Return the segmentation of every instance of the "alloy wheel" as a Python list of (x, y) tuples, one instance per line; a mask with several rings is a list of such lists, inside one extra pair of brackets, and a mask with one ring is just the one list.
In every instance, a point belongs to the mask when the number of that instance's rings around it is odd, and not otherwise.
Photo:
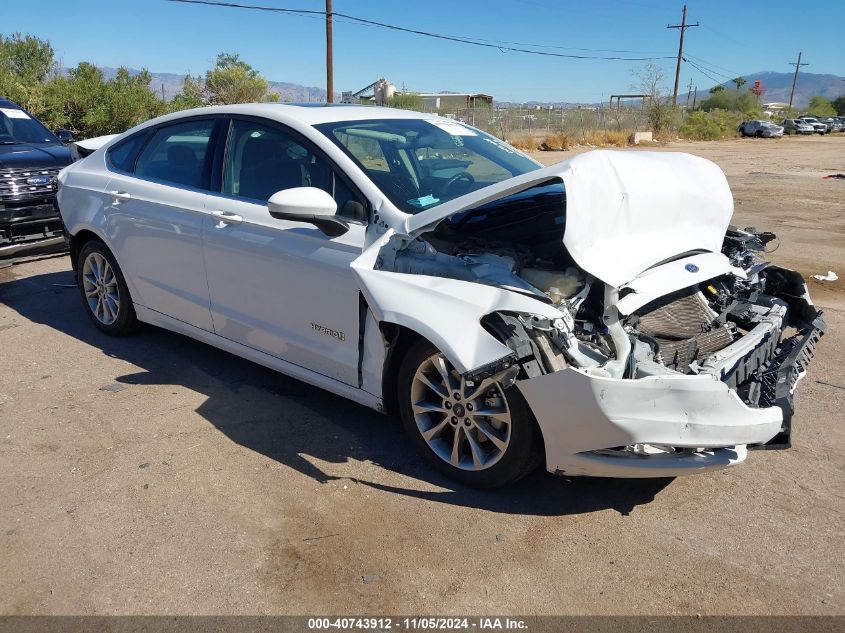
[(485, 470), (498, 462), (507, 451), (511, 438), (511, 412), (501, 384), (488, 378), (477, 384), (467, 382), (441, 353), (436, 353), (424, 360), (415, 373), (410, 391), (411, 407), (418, 430), (429, 448), (441, 459), (456, 468), (469, 471)]
[(106, 258), (100, 253), (95, 251), (90, 253), (84, 260), (82, 272), (83, 291), (90, 310), (96, 319), (104, 325), (112, 325), (117, 318), (120, 310), (120, 299), (118, 283), (114, 270)]

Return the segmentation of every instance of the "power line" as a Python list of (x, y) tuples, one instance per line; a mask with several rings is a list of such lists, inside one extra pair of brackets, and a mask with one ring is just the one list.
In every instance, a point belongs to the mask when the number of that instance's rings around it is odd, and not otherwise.
[[(637, 57), (581, 55), (529, 49), (497, 44), (467, 37), (442, 34), (389, 24), (337, 12), (333, 12), (332, 16), (357, 24), (387, 29), (454, 42), (499, 50), (501, 52), (514, 52), (560, 58), (588, 60), (623, 61), (652, 61), (662, 59), (673, 59), (673, 56), (659, 56)], [(292, 15), (315, 16), (326, 16), (326, 11), (271, 7), (213, 0), (167, 0), (172, 2), (272, 12)], [(522, 46), (540, 47), (540, 45), (526, 44)]]
[(733, 76), (739, 76), (741, 73), (736, 73), (732, 70), (708, 61), (694, 55), (687, 53), (687, 57), (697, 61), (700, 63), (713, 69), (717, 69), (729, 73), (733, 73)]
[(684, 61), (697, 70), (712, 80), (718, 83), (722, 83), (723, 80), (717, 78), (713, 76), (715, 74), (726, 79), (733, 79), (730, 77), (716, 72), (711, 69), (705, 68), (688, 58), (684, 57)]
[(685, 58), (685, 61), (702, 74), (711, 80), (715, 82), (715, 84), (720, 85), (723, 83), (719, 78), (714, 77), (699, 66), (690, 60)]
[(690, 64), (696, 64), (700, 67), (704, 67), (707, 71), (719, 76), (723, 77), (726, 79), (733, 79), (741, 75), (740, 73), (732, 74), (726, 74), (715, 69), (720, 67), (717, 67), (710, 63), (688, 54), (682, 59)]

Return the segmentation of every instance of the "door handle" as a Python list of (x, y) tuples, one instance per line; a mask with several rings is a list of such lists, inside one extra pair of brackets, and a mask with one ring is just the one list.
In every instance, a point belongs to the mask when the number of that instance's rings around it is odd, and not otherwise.
[(243, 221), (243, 217), (237, 214), (220, 211), (216, 211), (211, 213), (219, 222), (214, 226), (217, 228), (221, 228), (231, 224), (241, 224)]
[(124, 191), (115, 190), (107, 192), (113, 199), (115, 203), (119, 203), (131, 199), (130, 193)]

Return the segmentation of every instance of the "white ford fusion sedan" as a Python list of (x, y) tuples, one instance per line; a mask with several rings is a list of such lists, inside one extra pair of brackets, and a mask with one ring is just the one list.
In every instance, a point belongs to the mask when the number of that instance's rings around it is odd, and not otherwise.
[(637, 477), (673, 476), (713, 470), (743, 462), (749, 448), (785, 448), (790, 445), (793, 393), (826, 326), (800, 275), (759, 259), (774, 235), (729, 227), (734, 202), (723, 172), (710, 161), (681, 153), (592, 151), (545, 168), (500, 140), (454, 120), (407, 111), (369, 107), (250, 104), (190, 110), (152, 120), (112, 139), (59, 174), (58, 200), (84, 305), (94, 325), (108, 334), (125, 335), (140, 321), (190, 336), (375, 409), (398, 414), (417, 448), (437, 468), (463, 483), (490, 488), (514, 481), (542, 462), (549, 471), (570, 475)]

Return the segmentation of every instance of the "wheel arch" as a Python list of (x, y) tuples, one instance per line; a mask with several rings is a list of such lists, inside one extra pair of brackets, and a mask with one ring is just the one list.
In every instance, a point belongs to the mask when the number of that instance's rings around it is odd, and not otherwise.
[(433, 345), (428, 339), (411, 328), (393, 322), (383, 321), (378, 324), (386, 345), (387, 349), (383, 365), (382, 378), (382, 398), (385, 412), (390, 415), (399, 415), (398, 390), (398, 377), (399, 369), (409, 349), (419, 341), (423, 340)]
[(101, 236), (92, 230), (86, 228), (79, 231), (75, 234), (70, 236), (69, 243), (69, 250), (71, 261), (72, 269), (76, 272), (78, 265), (78, 258), (81, 251), (85, 244), (92, 240), (97, 240), (105, 243)]
[[(435, 349), (439, 349), (437, 345), (412, 328), (388, 321), (380, 321), (379, 327), (387, 347), (387, 351), (383, 365), (382, 380), (382, 400), (385, 414), (396, 416), (400, 415), (398, 396), (398, 380), (400, 367), (409, 350), (420, 341), (424, 341), (432, 345)], [(545, 439), (542, 428), (519, 390), (514, 386), (514, 396), (523, 401), (530, 413), (530, 422), (536, 428), (536, 435), (537, 449), (545, 462)], [(500, 337), (494, 333), (495, 338), (504, 344)]]
[(74, 232), (70, 234), (69, 241), (69, 252), (73, 271), (76, 274), (78, 266), (78, 257), (83, 247), (90, 241), (95, 240), (101, 242), (114, 258), (124, 278), (130, 297), (134, 304), (138, 304), (138, 293), (135, 288), (133, 280), (123, 263), (119, 255), (109, 243), (109, 241), (99, 230), (89, 225), (83, 225)]

